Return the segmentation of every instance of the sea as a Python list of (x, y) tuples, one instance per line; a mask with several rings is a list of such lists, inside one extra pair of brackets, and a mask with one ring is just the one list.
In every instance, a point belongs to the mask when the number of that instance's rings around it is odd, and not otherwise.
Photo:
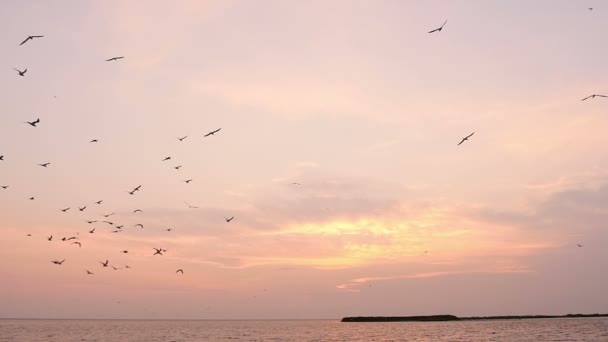
[(0, 320), (0, 342), (53, 342), (111, 341), (120, 342), (179, 342), (202, 341), (378, 341), (533, 341), (583, 341), (608, 342), (608, 318), (559, 318), (555, 319), (501, 320), (444, 322), (343, 323), (335, 320), (242, 320), (217, 321), (211, 320)]

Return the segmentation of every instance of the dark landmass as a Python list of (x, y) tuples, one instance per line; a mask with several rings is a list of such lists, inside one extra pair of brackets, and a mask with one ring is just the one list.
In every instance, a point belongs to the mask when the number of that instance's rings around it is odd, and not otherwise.
[(608, 317), (608, 314), (599, 314), (578, 314), (556, 315), (534, 315), (512, 316), (494, 316), (472, 317), (459, 317), (452, 315), (411, 316), (394, 316), (390, 317), (376, 316), (344, 317), (340, 322), (425, 322), (448, 321), (484, 320), (503, 320), (526, 319), (561, 318), (578, 318), (601, 317)]

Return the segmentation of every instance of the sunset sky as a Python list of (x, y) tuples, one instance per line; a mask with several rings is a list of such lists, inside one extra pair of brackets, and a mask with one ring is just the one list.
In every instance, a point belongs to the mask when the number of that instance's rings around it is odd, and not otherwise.
[[(371, 1), (272, 1), (9, 1), (0, 3), (0, 156), (0, 186), (0, 231), (0, 318), (191, 318), (212, 319), (339, 318), (343, 316), (452, 314), (459, 315), (606, 313), (608, 305), (608, 98), (581, 99), (591, 94), (608, 94), (608, 44), (608, 3), (600, 1)], [(60, 240), (77, 235), (82, 248)], [(29, 34), (46, 36), (18, 46)], [(163, 256), (153, 256), (153, 247), (167, 249)], [(119, 271), (100, 266), (107, 258)], [(443, 31), (427, 34), (448, 19)], [(112, 233), (115, 225), (125, 225), (121, 234)], [(35, 129), (24, 122), (41, 118)], [(142, 190), (130, 196), (127, 192), (142, 184)], [(105, 62), (113, 56), (126, 56), (121, 61)], [(461, 138), (474, 132), (470, 139), (457, 147)], [(12, 68), (29, 70), (22, 78)], [(61, 267), (50, 262), (55, 260), (67, 259)], [(215, 136), (202, 136), (221, 127)]]

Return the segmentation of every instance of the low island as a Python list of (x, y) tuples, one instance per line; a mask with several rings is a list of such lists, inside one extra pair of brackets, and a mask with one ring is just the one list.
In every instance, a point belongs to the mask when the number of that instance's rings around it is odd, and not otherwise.
[(608, 317), (608, 314), (597, 314), (578, 314), (556, 315), (533, 315), (511, 316), (493, 316), (471, 317), (459, 317), (452, 315), (441, 315), (419, 316), (370, 316), (348, 317), (342, 318), (341, 322), (431, 322), (454, 321), (486, 320), (503, 320), (526, 319), (566, 318), (579, 318)]

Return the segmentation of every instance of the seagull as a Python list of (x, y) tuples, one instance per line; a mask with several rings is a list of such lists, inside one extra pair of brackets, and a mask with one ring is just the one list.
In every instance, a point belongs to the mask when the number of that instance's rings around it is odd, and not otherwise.
[(137, 209), (133, 211), (133, 213), (144, 212), (140, 209)]
[(608, 97), (607, 95), (595, 94), (591, 94), (593, 95), (590, 95), (580, 100), (583, 101), (584, 101), (590, 98), (593, 99), (596, 97), (604, 97), (604, 98)]
[(428, 33), (440, 32), (443, 28), (444, 26), (447, 22), (447, 20), (445, 20), (445, 22), (441, 25), (442, 26), (438, 28), (430, 31)]
[(27, 72), (27, 68), (26, 68), (22, 71), (19, 70), (15, 68), (12, 69), (16, 71), (17, 71), (19, 76), (20, 76), (24, 77), (26, 72)]
[(581, 244), (577, 244), (577, 245), (579, 248), (584, 246)]
[(175, 273), (181, 272), (183, 275), (184, 273), (182, 269), (178, 269)]
[(189, 136), (186, 136), (179, 138), (180, 137), (176, 138), (180, 141), (186, 140), (185, 139)]
[(36, 126), (40, 121), (40, 120), (38, 117), (35, 121), (29, 122), (24, 122), (26, 123), (32, 126), (32, 127), (36, 127)]
[(116, 227), (117, 229), (121, 229), (125, 226), (123, 225), (117, 225)]
[(167, 157), (166, 157), (161, 161), (166, 161), (171, 159), (171, 157), (169, 156)]
[(99, 262), (104, 266), (102, 267), (107, 267), (109, 262), (107, 259), (104, 264), (104, 262)]
[(32, 40), (36, 38), (41, 38), (45, 36), (42, 35), (31, 35), (29, 36), (23, 41), (18, 45), (20, 46), (24, 44), (30, 40)]
[(136, 227), (138, 226), (142, 228), (143, 229), (144, 228), (143, 224), (138, 223), (138, 224), (133, 225)]
[(119, 56), (117, 57), (113, 57), (106, 60), (106, 62), (120, 60), (118, 59), (122, 59), (125, 57), (123, 56)]
[(53, 237), (52, 235), (47, 238), (48, 241), (52, 241)]
[(121, 253), (127, 254), (128, 252), (128, 250), (125, 250), (121, 251)]
[(175, 166), (174, 169), (178, 170), (183, 166), (181, 165), (177, 165), (179, 166)]
[(70, 244), (76, 244), (80, 247), (81, 247), (81, 243), (76, 241), (77, 242), (73, 242)]
[(62, 264), (65, 260), (64, 258), (62, 261), (54, 260), (51, 262), (58, 265), (62, 265)]
[(194, 180), (192, 179), (187, 179), (189, 180), (184, 180), (185, 183), (188, 184), (192, 181)]
[(163, 255), (162, 253), (163, 249), (153, 248), (156, 252), (152, 255), (155, 256), (153, 255), (157, 255), (157, 254), (162, 256)]
[(93, 139), (88, 143), (96, 143), (99, 141), (97, 139)]
[(188, 208), (194, 209), (198, 209), (200, 207), (194, 206), (193, 206), (187, 203), (188, 202), (183, 202), (188, 206)]
[(106, 219), (107, 218), (115, 214), (115, 212), (113, 212), (109, 214), (105, 214), (103, 215)]
[(103, 201), (104, 200), (100, 200), (94, 203), (98, 204), (101, 204)]
[(231, 222), (234, 218), (234, 216), (230, 217), (232, 218), (228, 218), (224, 217), (227, 223), (228, 221), (228, 223)]
[(81, 208), (80, 207), (78, 208), (80, 212), (81, 211), (82, 212), (83, 211), (88, 207), (85, 206)]
[(110, 221), (103, 221), (101, 222), (106, 223), (110, 225), (113, 225), (114, 223)]
[(219, 129), (212, 131), (204, 135), (204, 137), (205, 137), (212, 135), (216, 135), (214, 134), (218, 132), (223, 128), (219, 128)]
[(7, 185), (3, 185), (5, 186), (0, 186), (2, 189), (6, 189), (10, 186)]
[(94, 228), (88, 232), (91, 234), (93, 234), (95, 232), (95, 228)]
[(30, 197), (29, 200), (34, 200), (36, 198), (34, 197)]
[(97, 221), (96, 220), (90, 221), (87, 220), (86, 222), (89, 224), (96, 223)]
[(62, 212), (66, 212), (71, 208), (69, 207), (67, 208), (61, 209)]
[(89, 271), (90, 270), (85, 270), (88, 275), (92, 275), (95, 274)]
[(471, 136), (475, 134), (475, 132), (474, 132), (469, 135), (463, 138), (462, 139), (458, 144), (458, 146), (462, 144), (463, 142), (468, 140)]
[(47, 163), (39, 164), (38, 163), (39, 166), (44, 167), (46, 168), (46, 166), (47, 168), (49, 164), (50, 166), (50, 162), (45, 162)]

